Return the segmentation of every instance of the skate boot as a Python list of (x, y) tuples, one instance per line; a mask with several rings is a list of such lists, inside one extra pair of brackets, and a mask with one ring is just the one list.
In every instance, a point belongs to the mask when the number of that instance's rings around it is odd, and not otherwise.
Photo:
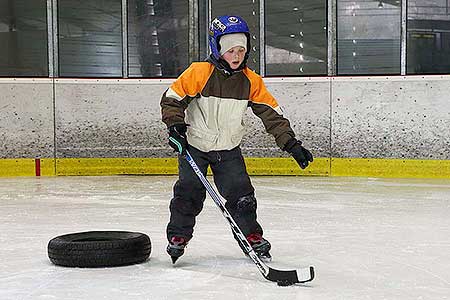
[(263, 238), (261, 234), (257, 233), (254, 233), (247, 236), (247, 239), (250, 244), (260, 259), (264, 260), (265, 261), (271, 261), (272, 257), (269, 252), (271, 248), (271, 246), (270, 242)]
[(177, 259), (183, 255), (184, 254), (184, 250), (187, 245), (188, 241), (183, 237), (173, 236), (169, 242), (169, 243), (166, 250), (170, 257), (171, 257), (173, 264), (177, 261)]

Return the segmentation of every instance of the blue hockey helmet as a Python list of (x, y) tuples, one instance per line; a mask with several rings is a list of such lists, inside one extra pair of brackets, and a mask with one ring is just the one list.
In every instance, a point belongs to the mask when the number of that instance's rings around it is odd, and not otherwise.
[(209, 30), (209, 43), (212, 54), (217, 61), (220, 57), (220, 46), (219, 41), (221, 36), (232, 33), (244, 33), (247, 37), (247, 51), (246, 56), (248, 56), (249, 51), (251, 47), (250, 44), (250, 38), (249, 29), (247, 24), (244, 19), (239, 16), (230, 16), (226, 15), (224, 16), (220, 16), (216, 18), (211, 22)]

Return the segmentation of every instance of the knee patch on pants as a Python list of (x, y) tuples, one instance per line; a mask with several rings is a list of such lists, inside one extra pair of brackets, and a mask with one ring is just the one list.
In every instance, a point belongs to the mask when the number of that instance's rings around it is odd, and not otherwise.
[(237, 202), (237, 206), (236, 207), (238, 212), (251, 212), (256, 210), (256, 205), (257, 207), (255, 195), (251, 194), (239, 198)]

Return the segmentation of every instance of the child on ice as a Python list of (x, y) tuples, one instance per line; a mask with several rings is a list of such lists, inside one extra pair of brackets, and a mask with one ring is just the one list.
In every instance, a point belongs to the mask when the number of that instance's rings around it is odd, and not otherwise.
[(271, 245), (263, 236), (263, 229), (257, 221), (257, 203), (252, 186), (239, 145), (244, 134), (243, 118), (248, 107), (261, 119), (267, 132), (273, 135), (278, 146), (292, 155), (303, 170), (313, 159), (312, 154), (297, 140), (288, 120), (283, 115), (281, 110), (273, 96), (268, 92), (260, 76), (249, 69), (246, 65), (250, 49), (250, 34), (246, 23), (240, 16), (221, 16), (212, 21), (209, 30), (209, 45), (212, 52), (206, 62), (194, 62), (184, 71), (163, 95), (161, 101), (162, 121), (167, 125), (171, 139), (168, 144), (179, 153), (179, 178), (174, 187), (174, 195), (170, 204), (170, 220), (167, 226), (168, 252), (174, 262), (182, 255), (187, 244), (192, 237), (196, 216), (201, 212), (206, 195), (206, 189), (183, 157), (187, 149), (205, 176), (209, 165), (219, 192), (226, 201), (226, 207), (257, 254), (262, 258), (270, 258)]

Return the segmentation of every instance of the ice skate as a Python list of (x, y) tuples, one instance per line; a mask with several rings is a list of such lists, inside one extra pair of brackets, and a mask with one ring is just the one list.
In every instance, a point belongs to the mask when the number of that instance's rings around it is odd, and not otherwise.
[(172, 260), (173, 265), (178, 259), (180, 257), (184, 254), (184, 250), (187, 245), (188, 241), (185, 238), (181, 237), (176, 236), (172, 237), (168, 245), (166, 250)]
[(260, 259), (266, 261), (270, 261), (272, 260), (272, 256), (269, 252), (271, 248), (271, 246), (270, 242), (263, 238), (261, 234), (257, 233), (247, 235), (247, 239), (250, 244)]

